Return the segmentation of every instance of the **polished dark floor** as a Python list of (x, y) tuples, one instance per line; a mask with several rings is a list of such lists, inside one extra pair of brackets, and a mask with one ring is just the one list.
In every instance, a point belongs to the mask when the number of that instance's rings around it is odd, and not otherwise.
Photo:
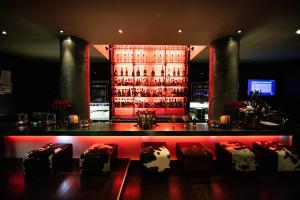
[[(247, 176), (225, 174), (215, 170), (211, 179), (199, 176), (186, 176), (182, 174), (176, 162), (172, 161), (173, 168), (171, 174), (167, 177), (141, 176), (138, 161), (131, 161), (120, 199), (127, 200), (136, 200), (140, 199), (147, 200), (164, 200), (168, 199), (173, 200), (192, 200), (196, 199), (203, 200), (266, 200), (296, 200), (300, 199), (300, 176), (295, 174)], [(99, 177), (80, 177), (78, 163), (74, 163), (73, 171), (68, 172), (58, 173), (51, 176), (42, 176), (25, 179), (23, 173), (21, 160), (6, 160), (2, 159), (0, 162), (0, 200), (21, 199), (39, 200), (46, 199), (82, 199), (86, 200), (101, 199), (106, 200), (117, 199), (124, 179), (129, 161), (121, 158), (113, 169), (110, 175)]]
[(141, 199), (146, 200), (164, 200), (168, 199), (173, 200), (193, 200), (197, 199), (202, 200), (283, 200), (300, 200), (300, 176), (295, 174), (273, 175), (261, 175), (257, 176), (249, 175), (244, 176), (235, 174), (230, 175), (223, 172), (215, 172), (211, 179), (199, 176), (184, 176), (179, 169), (177, 164), (173, 162), (173, 169), (169, 178), (163, 177), (141, 177), (138, 162), (131, 162), (126, 180), (126, 184), (123, 191), (122, 199), (127, 200), (137, 200)]
[(73, 170), (69, 172), (62, 172), (49, 176), (45, 175), (41, 176), (26, 178), (24, 177), (22, 169), (22, 160), (18, 159), (19, 160), (0, 160), (0, 200), (23, 199), (33, 200), (54, 199), (79, 199), (88, 200), (99, 199), (112, 200), (117, 199), (121, 191), (122, 185), (127, 167), (130, 161), (126, 159), (119, 159), (117, 164), (109, 175), (94, 177), (81, 177), (78, 166), (78, 162), (75, 161)]

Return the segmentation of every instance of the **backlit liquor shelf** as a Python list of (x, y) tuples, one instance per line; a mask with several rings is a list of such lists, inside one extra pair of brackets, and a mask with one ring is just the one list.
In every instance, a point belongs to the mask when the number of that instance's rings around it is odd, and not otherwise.
[(187, 46), (149, 45), (114, 45), (111, 47), (112, 75), (112, 115), (115, 117), (132, 117), (136, 116), (137, 111), (142, 111), (146, 110), (151, 111), (155, 111), (157, 116), (169, 116), (174, 114), (179, 115), (184, 114), (186, 110), (188, 89), (188, 73), (187, 56), (188, 50)]
[(112, 62), (117, 63), (186, 63), (187, 59), (187, 50), (188, 50), (187, 46), (181, 45), (113, 45), (112, 48), (113, 49), (112, 54)]

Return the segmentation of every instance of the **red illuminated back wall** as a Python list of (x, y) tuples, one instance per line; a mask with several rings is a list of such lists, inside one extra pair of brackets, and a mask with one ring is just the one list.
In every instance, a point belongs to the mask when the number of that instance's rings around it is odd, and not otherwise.
[(188, 89), (188, 47), (180, 45), (112, 45), (111, 48), (112, 98), (112, 116), (118, 118), (127, 118), (136, 117), (137, 112), (142, 111), (154, 111), (158, 117), (177, 115), (182, 115), (186, 112)]

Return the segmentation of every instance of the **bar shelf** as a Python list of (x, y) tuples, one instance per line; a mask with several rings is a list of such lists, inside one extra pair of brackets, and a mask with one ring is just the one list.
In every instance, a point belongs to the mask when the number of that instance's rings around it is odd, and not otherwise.
[(156, 110), (156, 114), (159, 116), (169, 116), (175, 114), (180, 115), (185, 114), (187, 102), (188, 84), (188, 47), (181, 45), (112, 45), (110, 48), (111, 52), (112, 92), (112, 115), (117, 117), (124, 116), (130, 116), (135, 117), (137, 111), (146, 110)]

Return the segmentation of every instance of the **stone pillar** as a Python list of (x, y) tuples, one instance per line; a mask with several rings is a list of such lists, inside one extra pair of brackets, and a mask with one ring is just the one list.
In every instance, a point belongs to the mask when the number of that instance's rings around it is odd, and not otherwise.
[(72, 102), (72, 106), (70, 110), (69, 109), (69, 114), (76, 114), (82, 119), (90, 119), (90, 63), (89, 46), (87, 42), (79, 38), (72, 36), (65, 36), (61, 38), (60, 45), (60, 56), (61, 60), (60, 77), (60, 88), (61, 98), (69, 100)]
[(226, 114), (230, 114), (230, 111), (228, 109), (228, 105), (232, 102), (238, 100), (238, 91), (239, 83), (238, 85), (239, 69), (239, 37), (227, 37), (216, 40), (210, 44), (209, 75), (209, 117), (208, 115), (209, 120), (219, 120), (221, 115)]

